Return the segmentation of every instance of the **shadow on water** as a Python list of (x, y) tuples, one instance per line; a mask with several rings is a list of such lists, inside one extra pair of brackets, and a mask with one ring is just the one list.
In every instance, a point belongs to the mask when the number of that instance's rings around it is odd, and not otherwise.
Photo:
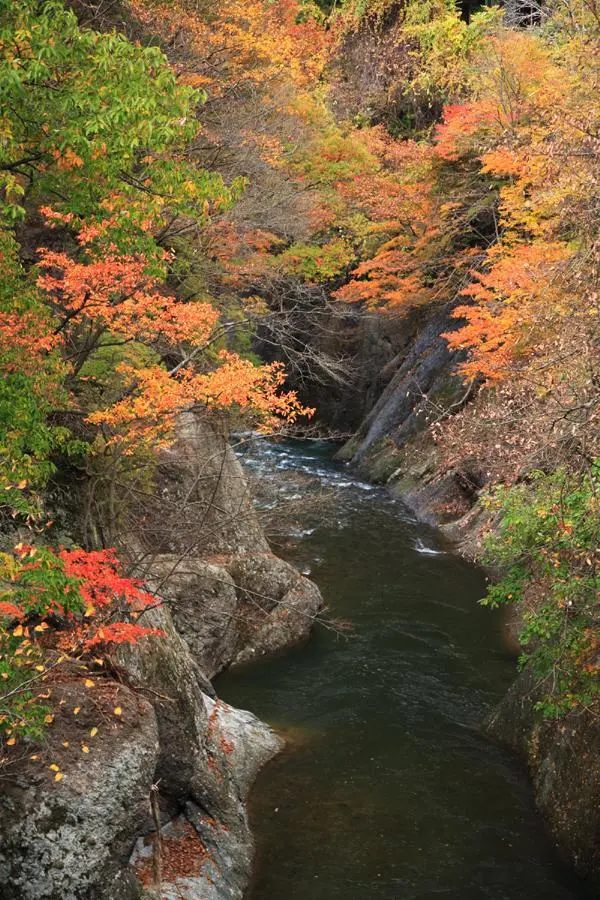
[(409, 513), (383, 491), (351, 480), (346, 470), (329, 460), (326, 444), (267, 445), (248, 454), (247, 466), (260, 473), (283, 495), (309, 491), (327, 485), (334, 500), (317, 513), (308, 511), (304, 535), (290, 544), (280, 535), (288, 559), (310, 570), (326, 598), (330, 615), (353, 622), (349, 636), (318, 626), (311, 641), (285, 655), (220, 677), (217, 688), (226, 701), (250, 709), (288, 735), (288, 749), (261, 774), (253, 794), (252, 815), (258, 849), (258, 866), (250, 900), (545, 900), (573, 900), (584, 896), (581, 886), (553, 860), (552, 849), (533, 808), (529, 786), (519, 767), (481, 735), (478, 725), (514, 678), (514, 661), (504, 649), (499, 618), (476, 604), (486, 589), (482, 573), (437, 545), (435, 534), (414, 522)]

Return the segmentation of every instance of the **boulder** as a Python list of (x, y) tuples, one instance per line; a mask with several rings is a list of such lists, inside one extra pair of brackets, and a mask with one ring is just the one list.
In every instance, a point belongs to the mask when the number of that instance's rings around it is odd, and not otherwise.
[(270, 553), (238, 553), (231, 558), (227, 567), (235, 582), (240, 602), (240, 620), (244, 640), (235, 657), (233, 663), (243, 663), (260, 656), (287, 648), (308, 637), (318, 614), (323, 607), (323, 598), (315, 584), (300, 574), (293, 566)]
[(208, 677), (212, 678), (229, 665), (245, 661), (286, 648), (308, 637), (316, 617), (323, 606), (323, 600), (316, 585), (298, 573), (296, 568), (268, 551), (252, 552), (245, 551), (230, 555), (220, 554), (216, 563), (195, 558), (182, 559), (172, 554), (158, 555), (152, 562), (148, 582), (156, 588), (163, 583), (168, 586), (169, 629), (174, 630), (185, 642), (195, 662)]
[[(187, 644), (177, 632), (167, 606), (161, 606), (147, 612), (147, 623), (165, 632), (165, 638), (155, 637), (120, 650), (121, 663), (142, 688), (151, 691), (158, 724), (160, 747), (155, 776), (162, 796), (162, 808), (167, 817), (183, 809), (186, 821), (192, 824), (199, 838), (198, 854), (202, 856), (201, 872), (186, 874), (172, 883), (163, 882), (163, 896), (203, 900), (241, 898), (251, 874), (254, 847), (245, 805), (249, 790), (260, 768), (282, 748), (283, 742), (270, 728), (248, 712), (237, 710), (205, 692), (206, 680), (194, 659)], [(142, 853), (138, 842), (137, 854)]]
[[(40, 752), (43, 762), (29, 760), (4, 781), (0, 801), (0, 895), (6, 900), (130, 900), (139, 896), (139, 886), (126, 867), (137, 833), (149, 824), (149, 796), (158, 754), (158, 736), (156, 718), (151, 704), (120, 685), (116, 686), (122, 715), (107, 722), (94, 706), (93, 691), (83, 692), (80, 684), (55, 685), (55, 720), (49, 734), (47, 746)], [(98, 735), (92, 739), (88, 733), (91, 721), (98, 725)], [(57, 782), (51, 765), (57, 765), (63, 775)], [(75, 718), (71, 711), (79, 707), (81, 711)], [(82, 752), (82, 746), (89, 746), (89, 752)], [(68, 738), (69, 748), (62, 747)]]

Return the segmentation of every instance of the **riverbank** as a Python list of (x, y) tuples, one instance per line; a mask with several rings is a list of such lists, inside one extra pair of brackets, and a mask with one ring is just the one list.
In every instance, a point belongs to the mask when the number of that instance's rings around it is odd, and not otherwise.
[[(120, 550), (143, 561), (145, 582), (156, 591), (157, 601), (142, 614), (145, 625), (161, 633), (121, 647), (84, 680), (75, 660), (46, 686), (48, 725), (45, 742), (29, 759), (18, 750), (4, 764), (5, 788), (0, 799), (0, 892), (5, 900), (135, 900), (143, 887), (151, 896), (195, 900), (241, 900), (252, 871), (253, 843), (245, 801), (259, 769), (284, 746), (280, 737), (251, 713), (235, 709), (217, 699), (209, 679), (231, 664), (277, 651), (306, 638), (323, 602), (317, 587), (270, 551), (251, 504), (244, 474), (228, 443), (201, 417), (188, 413), (180, 421), (177, 441), (160, 457), (157, 483), (146, 508), (144, 533), (130, 534)], [(155, 832), (160, 825), (164, 840), (157, 841)]]
[[(600, 773), (596, 765), (600, 748), (600, 724), (596, 710), (583, 705), (564, 716), (549, 716), (535, 706), (545, 697), (529, 666), (522, 674), (517, 674), (515, 659), (514, 679), (510, 689), (485, 719), (485, 730), (489, 737), (515, 754), (527, 768), (533, 787), (535, 802), (560, 856), (588, 885), (593, 897), (600, 888), (600, 860), (598, 849), (600, 826), (597, 798), (600, 791)], [(437, 529), (451, 548), (468, 560), (477, 561), (482, 555), (484, 534), (498, 525), (479, 501), (479, 495), (486, 484), (486, 474), (474, 460), (462, 459), (450, 468), (444, 466), (430, 431), (425, 431), (404, 442), (399, 448), (390, 437), (362, 449), (352, 440), (339, 454), (365, 477), (384, 484), (391, 494), (406, 503), (417, 518)], [(518, 607), (505, 608), (506, 645), (520, 653), (518, 636), (523, 626), (522, 613)], [(496, 578), (497, 572), (490, 572), (490, 578)]]
[(479, 725), (510, 686), (514, 661), (504, 646), (500, 617), (477, 606), (486, 584), (480, 571), (451, 554), (434, 529), (418, 523), (403, 503), (330, 459), (326, 443), (303, 442), (259, 447), (247, 455), (252, 480), (264, 485), (260, 506), (271, 522), (280, 504), (278, 551), (315, 578), (323, 591), (333, 628), (318, 627), (310, 643), (281, 657), (221, 676), (216, 685), (227, 701), (251, 708), (290, 737), (288, 748), (264, 770), (251, 797), (251, 820), (257, 839), (257, 871), (249, 898), (277, 900), (286, 895), (308, 900), (446, 896), (456, 900), (506, 897), (510, 900), (573, 900), (584, 896), (581, 884), (559, 865), (533, 807), (531, 789), (519, 764), (482, 734)]

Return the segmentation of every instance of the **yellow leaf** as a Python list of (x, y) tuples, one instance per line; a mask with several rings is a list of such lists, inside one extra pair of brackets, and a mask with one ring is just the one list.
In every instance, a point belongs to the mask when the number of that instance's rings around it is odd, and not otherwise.
[(49, 765), (50, 770), (57, 772), (59, 771), (59, 766), (56, 764), (54, 763)]
[(87, 753), (91, 752), (89, 750), (89, 746), (83, 744), (81, 750), (82, 748), (82, 752), (87, 754)]
[(12, 632), (13, 636), (14, 636), (18, 637), (23, 635), (23, 628), (20, 624)]
[(6, 742), (8, 746), (14, 746), (16, 743), (16, 738), (12, 737), (11, 738), (6, 741), (8, 742)]
[(74, 715), (78, 715), (80, 711), (81, 707), (78, 706), (73, 709), (73, 713)]
[(49, 714), (44, 717), (44, 723), (46, 724), (50, 724), (52, 723), (54, 719), (54, 715)]
[(97, 727), (93, 727), (90, 731), (90, 736), (93, 737), (97, 734), (98, 730), (98, 728)]
[(63, 747), (68, 748), (69, 746), (69, 741), (63, 741), (62, 744)]
[(94, 681), (90, 679), (86, 679), (84, 683), (87, 688), (92, 688), (94, 685)]
[(86, 608), (84, 615), (84, 617), (90, 617), (94, 615), (95, 611), (95, 609), (93, 605), (91, 605)]
[(32, 760), (36, 760), (40, 757), (36, 754), (34, 754), (30, 756), (31, 761)]
[(38, 632), (43, 632), (49, 628), (47, 627), (49, 627), (47, 623), (43, 622), (34, 627), (34, 631), (40, 633)]
[(34, 668), (39, 672), (43, 672), (45, 671), (45, 667), (42, 665), (38, 665)]
[(17, 486), (20, 490), (24, 489), (27, 485), (27, 480), (21, 480)]
[(57, 782), (62, 780), (63, 776), (64, 775), (60, 772), (57, 772), (54, 777), (54, 781)]
[(119, 706), (118, 706), (114, 708), (114, 714), (117, 716), (121, 716), (122, 714), (122, 708)]

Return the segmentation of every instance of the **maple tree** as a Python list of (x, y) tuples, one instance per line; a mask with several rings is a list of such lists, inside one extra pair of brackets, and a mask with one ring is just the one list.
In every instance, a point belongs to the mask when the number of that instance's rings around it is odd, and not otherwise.
[[(178, 413), (193, 406), (213, 415), (235, 414), (268, 428), (310, 413), (284, 385), (285, 376), (279, 364), (262, 365), (227, 349), (228, 328), (221, 325), (221, 311), (204, 286), (190, 297), (172, 286), (186, 276), (185, 255), (178, 258), (171, 244), (201, 233), (240, 196), (244, 180), (201, 168), (191, 149), (200, 128), (195, 109), (206, 97), (195, 87), (178, 78), (159, 50), (135, 45), (122, 36), (79, 27), (76, 16), (57, 0), (27, 3), (1, 5), (0, 70), (3, 74), (0, 165), (0, 202), (3, 224), (0, 229), (0, 366), (6, 383), (0, 401), (1, 451), (0, 503), (7, 531), (28, 528), (32, 538), (1, 558), (0, 642), (3, 691), (0, 724), (9, 748), (21, 735), (38, 738), (49, 714), (30, 684), (45, 679), (45, 671), (80, 661), (88, 667), (92, 650), (157, 634), (134, 621), (151, 599), (138, 583), (122, 574), (113, 550), (53, 549), (51, 517), (43, 493), (57, 470), (59, 456), (86, 459), (88, 476), (96, 464), (148, 478), (129, 457), (151, 459), (174, 439)], [(34, 265), (24, 268), (12, 224), (40, 233)], [(84, 421), (95, 437), (77, 440), (55, 418), (57, 411)]]
[(114, 551), (57, 550), (19, 543), (11, 553), (0, 553), (0, 582), (2, 589), (0, 604), (0, 731), (9, 746), (13, 746), (22, 738), (39, 737), (44, 724), (51, 724), (52, 718), (47, 706), (38, 702), (51, 697), (48, 677), (60, 667), (78, 665), (80, 671), (102, 667), (105, 661), (97, 654), (111, 645), (136, 642), (142, 638), (162, 635), (158, 629), (144, 627), (135, 621), (154, 598), (146, 592), (140, 582), (123, 576)]

